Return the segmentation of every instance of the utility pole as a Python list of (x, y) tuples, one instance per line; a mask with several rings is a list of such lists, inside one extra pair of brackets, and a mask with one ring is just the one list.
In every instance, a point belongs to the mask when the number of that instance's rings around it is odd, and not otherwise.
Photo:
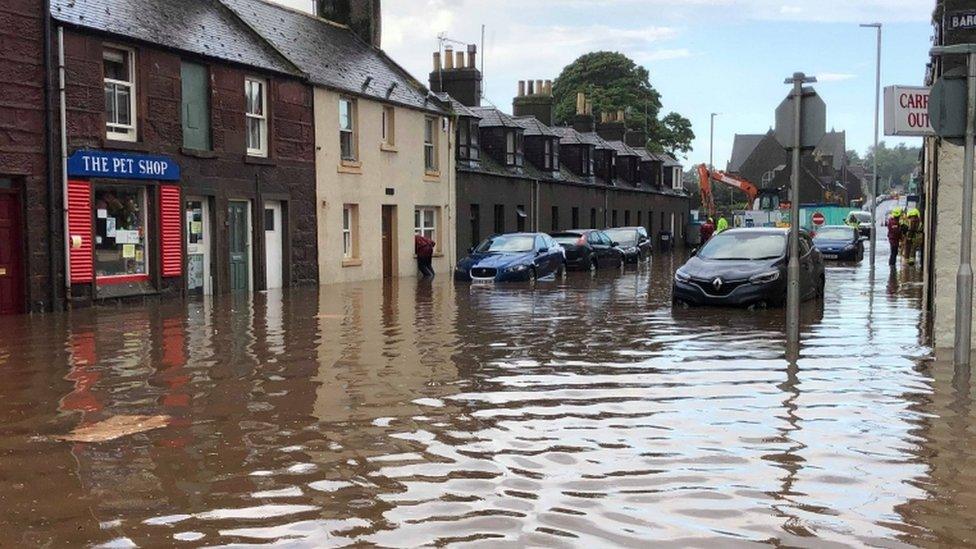
[(874, 124), (874, 140), (872, 188), (871, 193), (871, 219), (872, 229), (870, 234), (871, 244), (870, 266), (873, 272), (876, 263), (878, 226), (876, 217), (878, 189), (878, 161), (879, 127), (881, 84), (881, 63), (882, 29), (882, 23), (860, 24), (861, 28), (875, 28), (877, 32), (876, 67), (876, 78)]

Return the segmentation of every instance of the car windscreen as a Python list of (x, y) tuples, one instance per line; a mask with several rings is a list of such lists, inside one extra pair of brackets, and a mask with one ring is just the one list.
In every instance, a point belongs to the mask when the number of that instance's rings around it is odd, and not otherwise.
[(622, 246), (632, 246), (636, 244), (636, 231), (630, 229), (625, 230), (609, 230), (605, 231), (612, 241), (616, 242)]
[(818, 230), (814, 240), (853, 240), (854, 234), (853, 229), (846, 227), (826, 227)]
[(703, 259), (720, 260), (750, 260), (773, 259), (784, 255), (786, 247), (786, 238), (784, 234), (748, 232), (741, 232), (737, 233), (723, 233), (712, 238), (699, 252), (697, 256)]
[(530, 235), (500, 235), (486, 240), (479, 245), (476, 251), (483, 253), (510, 253), (529, 252), (534, 249), (535, 241), (535, 237)]
[(863, 223), (871, 221), (871, 217), (870, 213), (866, 212), (852, 212), (850, 217), (854, 217), (858, 222)]
[(557, 234), (552, 234), (551, 237), (558, 243), (562, 245), (576, 245), (579, 241), (582, 235), (578, 234), (570, 233), (561, 233)]

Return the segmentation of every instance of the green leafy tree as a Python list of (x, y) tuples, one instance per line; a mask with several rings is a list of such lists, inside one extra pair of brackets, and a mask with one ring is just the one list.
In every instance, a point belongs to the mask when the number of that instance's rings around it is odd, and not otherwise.
[[(886, 192), (896, 185), (906, 189), (913, 175), (919, 164), (920, 148), (899, 144), (890, 149), (883, 141), (879, 143), (877, 152), (878, 160), (879, 191)], [(848, 151), (849, 162), (854, 165), (862, 165), (867, 171), (869, 175), (873, 167), (875, 152), (873, 147), (869, 147), (863, 158), (855, 151)]]
[(670, 113), (662, 119), (658, 118), (661, 108), (661, 97), (651, 84), (649, 71), (621, 53), (601, 51), (585, 54), (563, 69), (553, 86), (557, 123), (571, 124), (576, 114), (576, 98), (578, 92), (584, 92), (588, 100), (592, 103), (595, 116), (625, 110), (628, 126), (632, 128), (647, 128), (649, 140), (648, 147), (661, 152), (686, 153), (691, 150), (691, 143), (694, 137), (690, 121), (676, 113)]

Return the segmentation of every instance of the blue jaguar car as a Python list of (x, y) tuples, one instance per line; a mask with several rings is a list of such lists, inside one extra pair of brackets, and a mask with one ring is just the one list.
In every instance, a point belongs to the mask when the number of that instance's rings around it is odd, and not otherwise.
[(864, 238), (859, 233), (858, 229), (850, 226), (835, 225), (819, 228), (813, 240), (813, 244), (821, 253), (825, 259), (830, 260), (852, 261), (856, 262), (862, 260), (865, 252), (863, 242)]
[(561, 276), (565, 271), (565, 250), (549, 236), (542, 233), (515, 233), (492, 236), (473, 249), (469, 255), (458, 262), (455, 273), (455, 279), (461, 281), (486, 282), (500, 282), (533, 281), (554, 275)]

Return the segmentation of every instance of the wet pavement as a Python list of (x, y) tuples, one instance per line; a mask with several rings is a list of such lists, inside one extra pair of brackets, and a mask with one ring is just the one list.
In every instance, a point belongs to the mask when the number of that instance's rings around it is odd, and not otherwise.
[[(491, 546), (680, 546), (751, 545), (962, 545), (976, 543), (976, 440), (970, 387), (921, 343), (920, 273), (880, 271), (872, 282), (867, 266), (829, 266), (826, 301), (804, 305), (802, 357), (793, 365), (784, 356), (782, 311), (675, 310), (670, 307), (670, 279), (679, 262), (665, 255), (646, 268), (623, 273), (572, 274), (564, 280), (529, 286), (472, 287), (442, 278), (431, 284), (406, 280), (387, 287), (378, 282), (221, 300), (79, 311), (72, 314), (0, 320), (0, 546), (207, 546), (263, 544), (317, 547), (363, 544), (405, 547), (473, 542)], [(168, 416), (167, 426), (105, 442), (71, 442), (58, 439), (78, 428), (132, 415)]]

